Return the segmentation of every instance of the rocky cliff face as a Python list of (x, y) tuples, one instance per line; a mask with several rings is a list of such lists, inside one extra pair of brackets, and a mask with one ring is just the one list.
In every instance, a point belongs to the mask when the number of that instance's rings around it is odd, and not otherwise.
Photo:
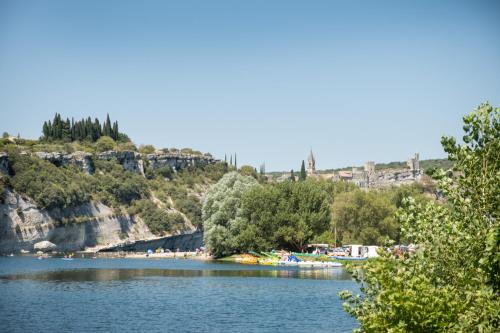
[(133, 172), (144, 175), (144, 171), (143, 162), (141, 158), (141, 154), (133, 151), (108, 151), (100, 153), (97, 157), (98, 159), (111, 161), (110, 160), (116, 159), (117, 162), (122, 165), (125, 170)]
[(11, 169), (8, 157), (9, 156), (5, 153), (1, 153), (0, 151), (0, 176), (3, 175), (7, 176), (8, 175), (11, 173)]
[(95, 171), (92, 155), (88, 153), (82, 152), (76, 152), (71, 154), (67, 154), (56, 152), (52, 153), (42, 152), (36, 152), (32, 155), (39, 158), (50, 162), (59, 167), (60, 166), (74, 165), (82, 171), (91, 174)]
[[(41, 241), (47, 240), (57, 245), (57, 251), (70, 251), (81, 250), (91, 247), (110, 246), (121, 242), (155, 238), (141, 219), (135, 219), (127, 215), (115, 215), (112, 209), (100, 203), (90, 203), (69, 209), (40, 210), (34, 203), (13, 192), (6, 190), (0, 203), (0, 253), (18, 252), (22, 250), (33, 251), (34, 244)], [(73, 223), (65, 225), (63, 224), (69, 221)]]
[[(200, 155), (193, 155), (165, 153), (159, 153), (149, 154), (145, 156), (133, 151), (106, 151), (94, 156), (91, 154), (83, 152), (77, 152), (70, 154), (60, 153), (34, 152), (33, 156), (50, 162), (57, 166), (74, 165), (82, 171), (91, 174), (95, 172), (94, 163), (94, 158), (102, 160), (115, 160), (122, 165), (124, 169), (144, 176), (144, 166), (143, 159), (147, 160), (150, 167), (156, 169), (169, 166), (175, 171), (191, 166), (201, 166), (218, 162), (210, 154)], [(4, 154), (0, 156), (0, 173), (3, 169), (8, 170), (8, 156)]]
[(148, 161), (150, 166), (154, 169), (163, 168), (161, 167), (170, 166), (174, 170), (182, 169), (190, 166), (194, 167), (197, 166), (201, 166), (215, 163), (216, 161), (210, 154), (200, 155), (168, 154), (167, 153), (161, 154), (156, 153), (154, 154), (149, 154), (145, 157)]

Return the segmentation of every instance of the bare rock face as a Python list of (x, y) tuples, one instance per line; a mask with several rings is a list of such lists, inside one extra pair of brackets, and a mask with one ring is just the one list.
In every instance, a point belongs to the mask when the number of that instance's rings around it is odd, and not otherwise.
[(155, 238), (143, 221), (139, 219), (135, 219), (128, 215), (116, 215), (112, 209), (99, 202), (89, 203), (67, 209), (54, 209), (49, 211), (40, 209), (32, 202), (7, 189), (4, 195), (5, 199), (0, 205), (0, 253), (6, 253), (26, 251), (34, 251), (36, 243), (48, 241), (58, 246), (54, 250), (61, 251), (71, 251), (82, 250), (89, 247), (105, 247), (125, 241), (131, 241)]
[(147, 154), (147, 159), (151, 168), (156, 169), (161, 168), (166, 166), (170, 166), (174, 170), (179, 170), (188, 167), (192, 166), (193, 167), (206, 165), (215, 163), (216, 161), (210, 154), (200, 155), (173, 154), (173, 153), (156, 153), (152, 154)]
[(6, 176), (11, 174), (12, 173), (8, 157), (9, 156), (5, 153), (1, 153), (0, 151), (0, 175), (4, 175)]
[(93, 174), (95, 171), (94, 162), (93, 164), (92, 154), (84, 152), (77, 151), (69, 155), (69, 158), (72, 164), (77, 166), (80, 170), (89, 174)]
[(36, 152), (32, 154), (41, 159), (48, 161), (57, 166), (60, 167), (60, 166), (73, 165), (80, 169), (80, 170), (89, 174), (93, 174), (95, 170), (91, 154), (84, 152), (79, 151), (71, 154), (66, 154), (58, 152), (54, 152), (50, 153), (46, 152)]
[(136, 152), (132, 151), (116, 151), (110, 150), (112, 151), (107, 151), (103, 152), (98, 155), (98, 159), (110, 161), (111, 160), (116, 159), (117, 162), (122, 165), (125, 170), (133, 172), (144, 175), (144, 170), (143, 165), (140, 154)]
[[(175, 171), (188, 167), (197, 167), (215, 163), (219, 160), (214, 159), (210, 154), (198, 155), (193, 155), (177, 153), (153, 153), (146, 156), (149, 167), (156, 169), (169, 166)], [(71, 154), (66, 154), (58, 152), (48, 153), (50, 152), (36, 152), (32, 155), (50, 162), (59, 167), (69, 165), (74, 165), (82, 171), (92, 175), (95, 171), (93, 156), (94, 155), (79, 151)], [(134, 151), (118, 151), (110, 150), (98, 154), (96, 158), (100, 160), (105, 160), (110, 161), (115, 160), (127, 171), (133, 172), (144, 176), (144, 162), (141, 154)], [(0, 155), (0, 173), (2, 170), (2, 155)], [(9, 163), (5, 154), (6, 163)]]

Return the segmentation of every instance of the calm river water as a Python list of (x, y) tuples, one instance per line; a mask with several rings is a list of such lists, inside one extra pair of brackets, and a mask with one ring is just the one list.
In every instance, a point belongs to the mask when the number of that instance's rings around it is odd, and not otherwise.
[(337, 293), (345, 289), (357, 291), (358, 287), (345, 270), (339, 268), (312, 270), (264, 266), (214, 263), (189, 260), (95, 259), (77, 259), (70, 261), (59, 259), (39, 259), (24, 257), (2, 257), (0, 261), (0, 332), (244, 332), (349, 332), (358, 325), (356, 321), (345, 313)]

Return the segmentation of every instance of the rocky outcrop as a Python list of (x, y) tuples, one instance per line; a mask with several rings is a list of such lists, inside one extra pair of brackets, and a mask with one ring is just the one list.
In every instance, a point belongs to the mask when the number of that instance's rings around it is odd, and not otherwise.
[[(219, 161), (215, 159), (209, 154), (199, 155), (194, 155), (178, 153), (154, 153), (149, 154), (144, 157), (150, 168), (156, 169), (169, 166), (175, 171), (188, 167), (197, 167), (215, 163)], [(59, 167), (70, 165), (76, 166), (80, 170), (92, 175), (95, 171), (93, 154), (78, 151), (71, 154), (56, 152), (34, 152), (32, 156), (45, 160)], [(114, 160), (121, 165), (125, 170), (139, 174), (144, 176), (144, 163), (142, 154), (133, 151), (116, 151), (112, 150), (99, 153), (96, 157), (97, 159), (110, 161)], [(8, 161), (8, 155), (4, 153), (0, 153), (0, 174), (10, 174), (10, 167)]]
[(8, 155), (5, 153), (1, 153), (0, 151), (0, 175), (10, 175), (12, 172), (11, 167), (9, 161)]
[(67, 154), (56, 152), (49, 153), (45, 152), (36, 152), (32, 154), (39, 158), (50, 162), (59, 167), (60, 166), (74, 165), (75, 166), (82, 171), (91, 174), (95, 171), (94, 165), (91, 154), (84, 152), (79, 151), (71, 154)]
[(4, 199), (0, 206), (0, 253), (5, 253), (25, 251), (34, 251), (34, 245), (42, 241), (48, 241), (55, 244), (57, 251), (71, 251), (82, 250), (89, 247), (102, 247), (120, 243), (124, 241), (132, 241), (155, 238), (143, 222), (128, 215), (116, 215), (112, 209), (100, 203), (90, 203), (69, 209), (41, 210), (32, 202), (11, 191), (7, 190), (4, 194)]
[(166, 166), (170, 166), (173, 170), (177, 170), (182, 169), (188, 167), (193, 167), (202, 166), (215, 163), (216, 161), (212, 156), (208, 154), (202, 155), (187, 155), (183, 154), (161, 153), (155, 153), (153, 154), (148, 154), (146, 157), (148, 161), (151, 168), (156, 169), (161, 168)]
[[(196, 155), (168, 153), (154, 153), (152, 154), (147, 154), (145, 158), (150, 168), (155, 169), (161, 168), (166, 166), (170, 166), (175, 171), (191, 166), (201, 166), (218, 162), (210, 154), (200, 155)], [(98, 158), (104, 160), (115, 160), (124, 167), (125, 170), (137, 173), (144, 175), (143, 155), (133, 151), (106, 151), (98, 155)]]
[(98, 159), (110, 161), (115, 160), (122, 165), (125, 170), (133, 172), (144, 175), (144, 171), (143, 162), (141, 158), (141, 154), (133, 151), (116, 151), (110, 150), (112, 151), (107, 151), (103, 152), (98, 155)]

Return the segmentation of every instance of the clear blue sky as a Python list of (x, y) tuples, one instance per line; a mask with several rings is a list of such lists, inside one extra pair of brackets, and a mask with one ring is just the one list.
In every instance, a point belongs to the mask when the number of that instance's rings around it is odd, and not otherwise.
[(33, 138), (41, 134), (41, 124), (58, 112), (65, 117), (105, 117), (107, 112), (137, 144), (151, 143), (158, 147), (191, 147), (223, 158), (225, 153), (237, 152), (239, 165), (266, 162), (267, 170), (297, 170), (312, 146), (320, 169), (362, 164), (366, 160), (385, 162), (405, 159), (417, 150), (425, 158), (444, 157), (439, 141), (442, 134), (460, 135), (462, 116), (484, 100), (500, 106), (500, 1), (494, 1), (181, 1), (0, 1), (0, 130)]

